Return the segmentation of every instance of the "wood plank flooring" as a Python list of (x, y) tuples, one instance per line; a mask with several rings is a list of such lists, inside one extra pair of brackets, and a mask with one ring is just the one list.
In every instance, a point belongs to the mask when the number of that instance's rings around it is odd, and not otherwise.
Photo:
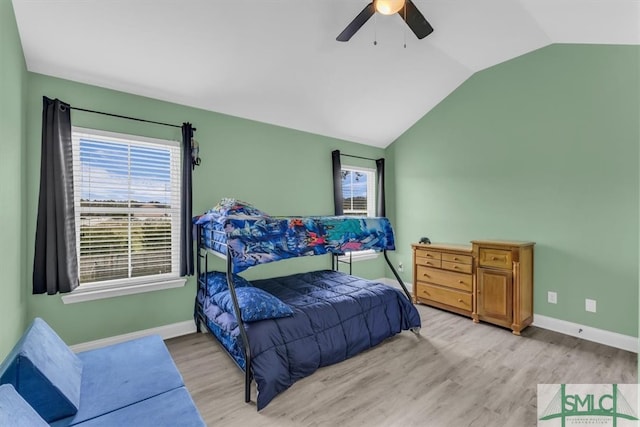
[[(514, 336), (509, 330), (486, 324), (473, 324), (470, 319), (422, 305), (417, 305), (424, 322), (420, 337), (406, 331), (386, 341), (375, 348), (339, 364), (324, 368), (297, 383), (274, 399), (266, 408), (257, 413), (255, 403), (244, 404), (243, 374), (209, 334), (193, 334), (168, 340), (167, 345), (201, 414), (209, 426), (397, 426), (462, 427), (467, 426), (490, 427), (519, 427), (536, 426), (536, 388), (538, 383), (637, 383), (637, 355), (632, 353), (533, 327), (524, 330), (521, 337)], [(254, 384), (252, 399), (256, 396)]]

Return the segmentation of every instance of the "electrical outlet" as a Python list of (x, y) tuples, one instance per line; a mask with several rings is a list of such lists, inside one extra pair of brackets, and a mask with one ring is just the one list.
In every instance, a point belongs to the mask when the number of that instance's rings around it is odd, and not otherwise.
[(548, 294), (548, 303), (555, 304), (557, 304), (557, 294), (558, 293), (549, 291)]
[(403, 272), (404, 270), (403, 263), (401, 262), (399, 262), (398, 266), (398, 270), (399, 272)]
[(586, 311), (595, 313), (596, 311), (596, 300), (588, 299), (586, 299), (585, 302), (585, 309)]

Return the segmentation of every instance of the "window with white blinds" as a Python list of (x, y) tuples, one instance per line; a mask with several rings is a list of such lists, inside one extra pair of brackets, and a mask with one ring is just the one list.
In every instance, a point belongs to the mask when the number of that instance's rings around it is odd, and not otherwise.
[(73, 127), (75, 213), (80, 282), (81, 286), (136, 284), (179, 277), (180, 201), (180, 144), (176, 141), (167, 141)]
[(343, 166), (341, 170), (342, 176), (343, 209), (344, 215), (375, 216), (375, 177), (376, 171), (371, 169)]
[[(343, 165), (341, 169), (342, 177), (343, 211), (343, 215), (366, 216), (375, 216), (375, 184), (376, 170), (367, 168), (362, 168)], [(341, 256), (340, 259), (347, 262), (352, 261), (358, 261), (376, 258), (378, 254), (372, 250), (353, 251), (348, 255)]]

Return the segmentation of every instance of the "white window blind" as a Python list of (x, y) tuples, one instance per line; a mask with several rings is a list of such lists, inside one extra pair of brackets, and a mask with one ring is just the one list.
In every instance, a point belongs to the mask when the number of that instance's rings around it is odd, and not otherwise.
[(175, 278), (179, 277), (180, 199), (180, 142), (159, 140), (92, 130), (73, 128), (74, 157), (74, 181), (76, 230), (81, 287), (110, 284), (117, 285)]
[[(347, 166), (342, 166), (341, 170), (342, 174), (343, 210), (344, 215), (365, 216), (375, 216), (375, 183), (376, 171), (372, 169)], [(376, 258), (378, 254), (372, 250), (354, 251), (348, 255), (341, 256), (340, 260), (347, 262), (364, 260)]]
[(343, 210), (345, 215), (375, 216), (375, 170), (371, 169), (343, 166), (342, 171)]

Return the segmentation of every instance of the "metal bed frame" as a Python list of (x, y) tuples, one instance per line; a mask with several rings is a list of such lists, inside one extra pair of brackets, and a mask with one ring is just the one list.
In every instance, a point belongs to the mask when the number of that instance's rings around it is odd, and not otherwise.
[[(232, 258), (224, 255), (209, 248), (204, 247), (202, 243), (202, 225), (196, 225), (197, 231), (197, 259), (196, 268), (198, 291), (203, 288), (206, 292), (207, 286), (206, 282), (202, 279), (204, 273), (208, 272), (208, 255), (212, 254), (220, 258), (226, 259), (226, 264), (227, 268), (226, 275), (227, 282), (234, 308), (234, 312), (238, 325), (242, 341), (245, 360), (245, 368), (242, 367), (219, 340), (217, 336), (209, 329), (203, 307), (196, 296), (195, 300), (194, 317), (197, 333), (202, 332), (201, 324), (207, 329), (240, 370), (244, 371), (245, 377), (245, 402), (250, 402), (251, 398), (251, 383), (253, 379), (251, 367), (251, 355), (248, 338), (241, 315), (241, 311), (236, 294), (232, 271)], [(395, 269), (389, 258), (386, 250), (383, 251), (385, 260), (409, 300), (412, 301), (412, 297), (403, 281)], [(340, 260), (338, 254), (331, 254), (332, 262), (331, 270), (335, 271), (339, 271), (339, 264), (343, 263), (349, 265), (349, 273), (351, 276), (352, 268), (352, 260), (351, 253), (349, 253), (349, 260)], [(412, 328), (411, 331), (417, 335), (419, 335), (420, 328)]]

